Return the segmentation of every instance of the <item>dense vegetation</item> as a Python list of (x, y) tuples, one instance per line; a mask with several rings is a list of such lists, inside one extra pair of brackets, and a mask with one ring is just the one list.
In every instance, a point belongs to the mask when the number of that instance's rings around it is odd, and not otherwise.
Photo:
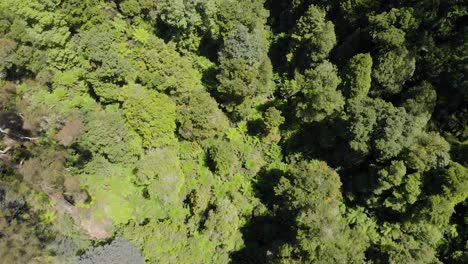
[(0, 263), (9, 263), (298, 263), (468, 263), (468, 2), (464, 0), (330, 0), (0, 0)]

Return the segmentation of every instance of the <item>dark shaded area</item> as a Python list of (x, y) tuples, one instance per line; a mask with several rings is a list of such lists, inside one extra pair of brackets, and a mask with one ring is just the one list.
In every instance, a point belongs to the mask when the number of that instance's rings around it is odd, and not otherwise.
[[(21, 140), (21, 137), (30, 137), (31, 135), (31, 131), (23, 129), (23, 118), (19, 115), (17, 113), (11, 112), (1, 112), (0, 115), (0, 128), (7, 131), (8, 135), (9, 136), (15, 139), (20, 140)], [(6, 135), (4, 133), (0, 133), (0, 137), (2, 137)]]
[(466, 243), (468, 240), (468, 200), (463, 201), (465, 202), (460, 203), (455, 206), (455, 213), (451, 216), (450, 222), (453, 226), (455, 231), (457, 232), (457, 236), (453, 237), (448, 234), (446, 234), (444, 238), (449, 242), (441, 245), (439, 249), (440, 255), (441, 260), (445, 263), (449, 263), (460, 264), (465, 263), (468, 258), (468, 253), (466, 250)]
[(255, 215), (255, 212), (249, 222), (241, 230), (244, 238), (245, 248), (231, 254), (232, 259), (232, 263), (241, 264), (269, 263), (274, 259), (278, 252), (278, 247), (294, 239), (294, 213), (285, 210), (281, 208), (281, 198), (275, 194), (274, 188), (279, 182), (280, 178), (284, 176), (285, 172), (276, 169), (267, 171), (262, 170), (258, 176), (258, 180), (254, 187), (257, 196), (264, 205), (268, 207), (269, 211), (266, 215)]
[(75, 143), (70, 146), (69, 150), (70, 154), (68, 157), (67, 162), (68, 162), (70, 166), (75, 167), (80, 169), (84, 167), (88, 162), (92, 160), (93, 157), (92, 152), (77, 143)]

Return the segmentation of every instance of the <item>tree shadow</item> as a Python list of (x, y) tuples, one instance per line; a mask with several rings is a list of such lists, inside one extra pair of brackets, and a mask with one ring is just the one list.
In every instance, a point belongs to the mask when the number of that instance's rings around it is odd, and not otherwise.
[(293, 227), (292, 217), (283, 210), (281, 206), (283, 200), (275, 194), (274, 187), (278, 184), (280, 179), (285, 172), (277, 169), (268, 170), (264, 170), (259, 173), (259, 179), (254, 186), (255, 194), (268, 209), (268, 213), (256, 215), (255, 211), (250, 221), (241, 229), (244, 239), (245, 247), (231, 254), (231, 263), (247, 264), (262, 263), (269, 263), (277, 253), (280, 246), (286, 242), (292, 240), (294, 232)]
[[(0, 113), (0, 128), (6, 131), (10, 137), (17, 139), (21, 139), (21, 137), (27, 137), (31, 136), (31, 131), (24, 129), (23, 128), (23, 119), (21, 116), (14, 112), (4, 112)], [(0, 133), (0, 138), (2, 138), (6, 134), (4, 133)]]
[[(70, 147), (71, 152), (72, 151), (71, 155), (67, 160), (68, 163), (70, 163), (70, 166), (81, 169), (90, 161), (92, 160), (93, 156), (92, 152), (77, 143), (73, 143)], [(69, 158), (72, 157), (74, 158)]]
[(249, 120), (247, 123), (247, 131), (250, 136), (264, 136), (266, 133), (266, 128), (263, 120), (261, 119), (257, 119), (253, 120)]

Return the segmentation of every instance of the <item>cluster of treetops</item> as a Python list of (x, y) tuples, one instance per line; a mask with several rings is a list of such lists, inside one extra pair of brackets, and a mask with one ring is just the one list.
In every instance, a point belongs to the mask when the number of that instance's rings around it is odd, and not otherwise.
[(427, 264), (468, 262), (468, 2), (464, 0), (135, 0), (0, 0), (0, 263), (169, 263), (179, 264), (322, 263)]

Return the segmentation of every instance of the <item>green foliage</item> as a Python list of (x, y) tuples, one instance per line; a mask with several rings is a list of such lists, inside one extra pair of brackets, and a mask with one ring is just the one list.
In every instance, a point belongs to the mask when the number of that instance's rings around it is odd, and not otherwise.
[(270, 60), (267, 55), (267, 47), (266, 38), (264, 30), (258, 27), (251, 29), (241, 24), (227, 34), (224, 39), (224, 44), (219, 54), (219, 59), (221, 63), (221, 72), (216, 76), (219, 83), (217, 90), (220, 94), (220, 98), (228, 111), (234, 113), (234, 117), (239, 118), (245, 118), (249, 113), (245, 111), (251, 108), (250, 104), (253, 97), (269, 95), (273, 89), (272, 76), (272, 68)]
[(437, 258), (437, 254), (434, 241), (438, 241), (440, 239), (441, 235), (434, 227), (425, 223), (419, 223), (415, 226), (411, 225), (403, 226), (399, 224), (392, 224), (385, 222), (381, 231), (386, 237), (382, 242), (381, 250), (382, 254), (378, 258), (380, 262), (400, 262), (405, 263), (409, 262), (414, 263), (441, 263)]
[(209, 150), (209, 156), (213, 164), (215, 172), (219, 175), (224, 176), (231, 177), (239, 169), (241, 165), (238, 158), (239, 154), (231, 143), (223, 140), (219, 141)]
[(241, 59), (246, 62), (246, 64), (252, 67), (256, 67), (264, 58), (266, 48), (265, 41), (262, 37), (263, 32), (256, 28), (253, 32), (249, 32), (248, 28), (240, 24), (236, 29), (229, 33), (224, 39), (224, 44), (222, 49), (220, 53), (220, 60)]
[(153, 223), (151, 222), (145, 225), (132, 224), (125, 228), (123, 236), (130, 241), (138, 245), (142, 250), (143, 254), (148, 262), (181, 263), (180, 261), (189, 261), (186, 254), (192, 253), (187, 250), (186, 234), (184, 231), (183, 226), (180, 226), (169, 221), (162, 221)]
[(15, 60), (14, 53), (15, 48), (16, 50), (17, 44), (14, 40), (13, 40), (6, 38), (0, 38), (0, 47), (1, 45), (0, 54), (0, 62), (1, 60), (0, 69), (0, 75), (1, 79), (4, 79), (6, 74), (6, 70), (8, 70), (13, 64)]
[(123, 167), (122, 165), (112, 164), (103, 158), (95, 157), (92, 162), (88, 163), (85, 170), (86, 174), (79, 175), (82, 180), (82, 184), (90, 194), (92, 202), (90, 207), (93, 213), (94, 220), (108, 219), (112, 220), (115, 225), (124, 224), (133, 219), (143, 220), (142, 215), (138, 214), (144, 204), (144, 199), (142, 195), (142, 190), (133, 184), (135, 179), (132, 173), (132, 169)]
[[(4, 0), (1, 5), (2, 9), (5, 8), (14, 15), (16, 19), (13, 23), (10, 34), (14, 38), (19, 40), (24, 43), (29, 42), (40, 48), (43, 47), (50, 47), (63, 46), (68, 39), (70, 35), (69, 29), (60, 14), (54, 12), (58, 5), (57, 1), (16, 1)], [(14, 28), (20, 26), (20, 23), (23, 28)], [(27, 34), (23, 34), (17, 31), (22, 31)]]
[(129, 144), (132, 139), (131, 133), (129, 132), (124, 119), (123, 111), (113, 106), (108, 106), (105, 110), (93, 112), (87, 121), (85, 134), (80, 138), (80, 145), (85, 149), (99, 155), (103, 155), (112, 162), (131, 162), (134, 157), (138, 155), (140, 151), (131, 148)]
[(327, 12), (314, 5), (310, 5), (306, 12), (304, 14), (297, 22), (294, 30), (292, 36), (293, 41), (292, 52), (294, 52), (297, 60), (304, 63), (317, 63), (325, 59), (336, 43), (336, 36), (334, 30), (334, 24), (325, 18)]
[(411, 145), (415, 136), (419, 134), (424, 125), (414, 121), (414, 117), (408, 114), (404, 108), (391, 106), (391, 104), (379, 99), (373, 99), (365, 98), (361, 100), (357, 99), (353, 99), (349, 101), (348, 114), (348, 129), (350, 138), (349, 145), (352, 150), (356, 151), (362, 155), (367, 155), (372, 153), (375, 158), (380, 161), (384, 161), (396, 156), (406, 147)]
[(437, 95), (435, 89), (429, 82), (424, 82), (420, 84), (411, 88), (407, 91), (405, 95), (406, 99), (403, 105), (407, 111), (409, 113), (413, 115), (424, 115), (431, 116), (433, 112), (436, 103)]
[(320, 121), (336, 112), (342, 111), (344, 104), (344, 100), (340, 91), (336, 90), (341, 81), (337, 74), (337, 70), (335, 66), (326, 60), (313, 69), (305, 71), (304, 76), (298, 74), (296, 77), (299, 88), (303, 96), (300, 100), (297, 106), (297, 116), (307, 122)]
[(462, 165), (455, 162), (451, 162), (448, 167), (442, 175), (443, 180), (444, 184), (443, 183), (442, 189), (446, 199), (450, 199), (451, 207), (466, 200), (468, 197), (468, 169)]
[(150, 222), (144, 225), (136, 225), (132, 223), (124, 228), (122, 231), (125, 238), (135, 243), (141, 248), (145, 257), (148, 262), (181, 263), (192, 263), (196, 262), (217, 263), (227, 263), (229, 260), (229, 252), (239, 248), (242, 244), (241, 234), (238, 229), (241, 224), (237, 211), (233, 204), (226, 200), (222, 200), (215, 210), (210, 210), (203, 228), (199, 230), (190, 230), (192, 223), (183, 224), (167, 220), (156, 222)]
[(450, 148), (449, 143), (444, 140), (441, 136), (436, 133), (423, 133), (416, 138), (414, 144), (410, 146), (404, 155), (404, 159), (407, 166), (410, 168), (421, 172), (433, 169), (439, 169), (443, 168), (449, 164), (450, 158), (449, 152)]
[(343, 81), (342, 85), (344, 89), (344, 92), (347, 98), (366, 97), (371, 87), (372, 56), (368, 53), (366, 54), (359, 54), (352, 57), (348, 63), (343, 71)]
[(281, 179), (279, 184), (276, 188), (275, 192), (280, 193), (285, 197), (288, 207), (295, 209), (299, 209), (318, 206), (319, 203), (322, 203), (322, 200), (327, 199), (331, 203), (341, 200), (342, 196), (339, 190), (341, 186), (341, 182), (337, 173), (324, 162), (314, 160), (310, 162), (303, 162), (295, 165), (291, 165), (288, 172), (288, 176)]
[(137, 263), (463, 263), (466, 258), (467, 156), (466, 102), (467, 10), (464, 1), (292, 0), (122, 0), (116, 1), (0, 0), (0, 263), (130, 262)]
[(209, 211), (206, 223), (206, 235), (209, 240), (214, 242), (215, 244), (213, 261), (219, 263), (225, 263), (229, 262), (229, 257), (227, 253), (235, 250), (239, 250), (243, 245), (242, 235), (239, 230), (243, 223), (238, 211), (240, 208), (226, 199), (222, 199), (217, 205), (216, 212), (215, 210)]
[(216, 38), (222, 37), (223, 43), (219, 53), (220, 71), (216, 77), (219, 83), (216, 89), (218, 93), (218, 98), (228, 112), (232, 113), (232, 117), (237, 120), (247, 118), (252, 110), (255, 97), (264, 97), (270, 95), (273, 89), (272, 75), (273, 76), (271, 61), (267, 54), (268, 51), (267, 32), (265, 28), (266, 13), (263, 7), (263, 1), (219, 1), (219, 10), (216, 24), (219, 30), (215, 35), (212, 31), (212, 36)]
[(148, 90), (141, 86), (133, 85), (128, 87), (127, 87), (123, 95), (124, 98), (123, 111), (127, 123), (142, 139), (142, 144), (144, 148), (152, 148), (176, 144), (176, 139), (174, 133), (176, 129), (176, 125), (175, 121), (176, 117), (176, 107), (173, 101), (166, 95), (152, 90)]
[(406, 41), (405, 38), (407, 32), (416, 28), (418, 23), (414, 17), (412, 8), (403, 8), (399, 9), (393, 8), (388, 12), (385, 12), (369, 17), (369, 23), (372, 29), (371, 34), (373, 41), (377, 43), (383, 50), (398, 49), (404, 46)]
[(177, 108), (178, 133), (185, 139), (190, 140), (201, 140), (215, 137), (219, 135), (222, 135), (229, 125), (226, 117), (222, 111), (218, 107), (217, 102), (206, 92), (202, 91), (198, 91), (183, 95)]
[(379, 208), (387, 208), (399, 212), (405, 212), (408, 208), (410, 206), (420, 199), (419, 196), (422, 192), (423, 179), (420, 172), (412, 173), (407, 173), (407, 169), (402, 161), (392, 161), (390, 165), (386, 167), (376, 169), (375, 175), (372, 176), (376, 178), (372, 193), (373, 195), (367, 199), (367, 203), (370, 207)]
[(220, 30), (215, 33), (224, 36), (229, 33), (236, 28), (241, 24), (251, 30), (257, 27), (264, 27), (266, 20), (268, 17), (268, 11), (264, 7), (264, 0), (259, 0), (247, 1), (241, 0), (243, 1), (220, 1), (217, 8), (218, 12), (216, 13), (217, 17), (216, 22), (217, 27), (213, 28)]
[(38, 224), (37, 216), (26, 207), (24, 199), (19, 194), (8, 188), (10, 186), (4, 184), (4, 182), (0, 182), (0, 226), (1, 230), (0, 239), (0, 253), (2, 257), (2, 262), (9, 263), (43, 263), (50, 254), (49, 250), (45, 248), (46, 244), (40, 230), (42, 228)]
[(377, 59), (372, 74), (376, 84), (375, 88), (371, 90), (371, 93), (376, 95), (387, 94), (394, 94), (400, 92), (404, 83), (410, 78), (412, 77), (415, 69), (415, 58), (405, 49), (397, 49), (399, 50), (387, 52), (377, 57)]
[(218, 92), (222, 93), (224, 96), (235, 102), (241, 102), (246, 97), (269, 92), (271, 89), (271, 67), (269, 61), (265, 61), (257, 68), (253, 68), (245, 62), (245, 59), (237, 58), (223, 61), (221, 66), (222, 70), (220, 74), (216, 77), (221, 84), (218, 88)]
[(267, 129), (272, 130), (270, 129), (277, 128), (284, 123), (285, 119), (284, 118), (279, 110), (273, 107), (269, 107), (265, 112), (264, 117)]
[(378, 11), (379, 1), (375, 0), (348, 0), (340, 2), (340, 9), (344, 16), (345, 20), (353, 25), (362, 23), (366, 16), (367, 15), (372, 14)]
[(151, 89), (155, 89), (161, 92), (168, 92), (180, 95), (190, 91), (199, 89), (201, 84), (199, 73), (191, 67), (191, 63), (189, 59), (185, 57), (181, 57), (174, 49), (172, 45), (167, 45), (160, 39), (152, 37), (150, 40), (148, 45), (149, 47), (142, 50), (137, 54), (135, 67), (138, 72), (138, 78), (142, 84)]
[(123, 14), (129, 16), (135, 16), (141, 13), (141, 7), (138, 0), (125, 0), (120, 3), (119, 2), (119, 7)]
[(180, 167), (180, 162), (178, 158), (177, 153), (175, 150), (168, 148), (158, 148), (147, 152), (137, 163), (136, 169), (137, 169), (136, 175), (139, 183), (147, 186), (146, 189), (150, 198), (164, 205), (176, 204), (181, 201), (179, 193), (184, 181), (184, 176)]
[[(315, 160), (309, 162), (302, 162), (290, 166), (287, 176), (280, 179), (279, 183), (275, 188), (275, 192), (284, 199), (286, 208), (295, 214), (294, 223), (296, 227), (294, 243), (283, 245), (280, 249), (281, 263), (325, 262), (353, 262), (358, 263), (363, 262), (366, 242), (355, 236), (343, 217), (340, 209), (342, 198), (340, 190), (341, 184), (338, 174), (323, 162)], [(340, 234), (339, 238), (333, 234)]]

